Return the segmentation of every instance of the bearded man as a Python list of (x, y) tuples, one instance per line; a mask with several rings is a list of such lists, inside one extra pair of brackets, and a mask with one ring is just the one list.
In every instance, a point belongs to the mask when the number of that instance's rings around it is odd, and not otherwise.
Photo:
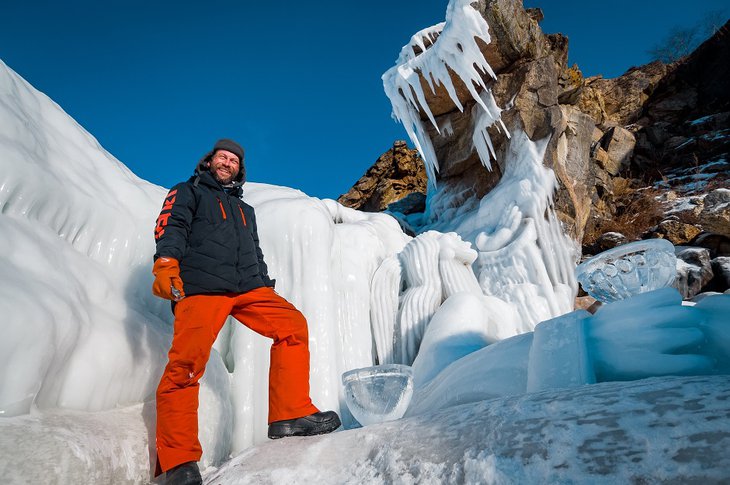
[(155, 295), (172, 301), (175, 318), (172, 344), (168, 355), (169, 360), (157, 390), (156, 476), (166, 471), (166, 484), (202, 484), (198, 465), (202, 452), (198, 437), (198, 401), (199, 381), (203, 374), (213, 343), (229, 315), (261, 335), (272, 339), (269, 379), (269, 439), (330, 433), (340, 426), (340, 419), (334, 411), (319, 412), (309, 397), (309, 354), (307, 321), (297, 309), (274, 291), (275, 280), (271, 279), (260, 247), (254, 208), (242, 201), (242, 186), (245, 182), (244, 149), (232, 139), (221, 139), (199, 162), (193, 176), (188, 181), (175, 185), (167, 195), (155, 229), (156, 247), (153, 290)]

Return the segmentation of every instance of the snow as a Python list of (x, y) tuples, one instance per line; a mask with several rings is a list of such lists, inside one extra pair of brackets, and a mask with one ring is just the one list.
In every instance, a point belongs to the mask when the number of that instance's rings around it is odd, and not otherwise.
[[(716, 374), (730, 371), (730, 295), (709, 296), (693, 306), (683, 305), (675, 290), (664, 290), (604, 306), (596, 315), (571, 311), (576, 288), (573, 271), (577, 254), (550, 207), (556, 176), (541, 164), (547, 140), (530, 140), (522, 131), (513, 129), (505, 157), (503, 178), (489, 195), (457, 210), (452, 218), (420, 221), (422, 232), (415, 239), (404, 234), (390, 215), (364, 213), (284, 187), (247, 182), (243, 198), (256, 208), (261, 244), (278, 291), (302, 311), (309, 321), (312, 399), (320, 408), (340, 411), (345, 430), (327, 436), (267, 442), (266, 431), (269, 342), (231, 319), (220, 334), (201, 383), (199, 419), (203, 466), (208, 483), (394, 483), (575, 481), (597, 483), (655, 479), (719, 481), (727, 477), (730, 436), (728, 376), (665, 378), (626, 383), (591, 384), (604, 379), (627, 380), (665, 374)], [(167, 190), (138, 179), (56, 104), (0, 63), (0, 311), (4, 333), (0, 346), (0, 474), (12, 483), (146, 483), (154, 457), (154, 393), (172, 333), (169, 305), (151, 296), (152, 229)], [(494, 155), (485, 128), (499, 121), (499, 110), (480, 76), (493, 75), (474, 38), (490, 42), (487, 23), (465, 0), (452, 0), (444, 23), (417, 34), (384, 80), (397, 116), (420, 148), (432, 176), (438, 167), (418, 109), (433, 121), (417, 73), (444, 86), (461, 109), (447, 67), (467, 85), (476, 104), (475, 145), (486, 168)], [(388, 362), (414, 364), (414, 394), (405, 419), (360, 428), (344, 406), (340, 377), (347, 370)], [(433, 193), (430, 207), (449, 202)]]
[(652, 379), (629, 383), (607, 383), (560, 391), (548, 391), (466, 404), (437, 413), (335, 433), (329, 436), (286, 440), (280, 443), (269, 443), (247, 451), (206, 477), (207, 483), (250, 484), (304, 483), (349, 484), (485, 483), (490, 484), (530, 483), (723, 483), (728, 477), (730, 459), (725, 451), (730, 443), (730, 421), (726, 418), (730, 381), (727, 376)]
[[(705, 190), (707, 186), (711, 181), (716, 182), (721, 178), (730, 166), (724, 158), (721, 157), (716, 159), (695, 167), (670, 169), (664, 175), (664, 180), (654, 183), (655, 188), (670, 188), (681, 194), (685, 194), (690, 195)], [(672, 208), (670, 212), (677, 212), (677, 209)]]
[[(211, 484), (318, 484), (511, 483), (722, 483), (727, 481), (730, 459), (726, 451), (730, 443), (730, 422), (727, 418), (730, 383), (728, 376), (655, 378), (627, 383), (604, 383), (567, 390), (554, 390), (469, 403), (443, 411), (317, 437), (280, 440), (250, 448), (222, 466), (204, 469), (204, 481)], [(146, 483), (151, 475), (147, 466), (149, 427), (154, 421), (154, 403), (94, 413), (55, 412), (0, 420), (3, 454), (0, 471), (6, 483)], [(6, 452), (12, 442), (13, 454)]]
[(711, 142), (730, 138), (730, 130), (719, 130), (714, 132), (703, 134), (700, 138), (706, 141), (710, 141)]
[(689, 121), (689, 124), (692, 125), (696, 126), (704, 124), (711, 120), (715, 118), (716, 114), (705, 116), (696, 119), (694, 120)]

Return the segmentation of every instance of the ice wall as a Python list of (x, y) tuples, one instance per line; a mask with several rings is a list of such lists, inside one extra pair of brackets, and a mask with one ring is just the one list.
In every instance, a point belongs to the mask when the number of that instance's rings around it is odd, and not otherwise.
[(148, 397), (158, 379), (170, 331), (160, 318), (166, 310), (149, 293), (149, 257), (154, 245), (147, 231), (154, 226), (154, 213), (165, 194), (163, 190), (138, 178), (99, 146), (97, 141), (64, 113), (62, 109), (0, 62), (0, 248), (0, 312), (4, 337), (0, 341), (0, 415), (26, 414), (33, 404), (42, 408), (55, 407), (98, 410), (140, 401)]
[[(420, 230), (454, 231), (477, 248), (478, 256), (473, 266), (483, 293), (509, 304), (520, 315), (513, 327), (503, 324), (498, 335), (502, 338), (532, 330), (537, 323), (571, 310), (577, 289), (573, 271), (578, 254), (576, 245), (564, 233), (552, 209), (552, 195), (557, 186), (554, 173), (542, 165), (547, 140), (530, 140), (519, 127), (511, 127), (511, 137), (500, 117), (501, 111), (489, 90), (489, 81), (496, 77), (480, 50), (477, 40), (490, 43), (489, 28), (484, 19), (468, 0), (452, 0), (448, 6), (445, 23), (419, 32), (402, 51), (394, 67), (383, 75), (385, 91), (392, 103), (394, 119), (400, 120), (425, 161), (430, 181), (426, 214), (421, 219)], [(454, 85), (454, 76), (466, 87), (474, 102), (471, 114), (473, 148), (486, 169), (491, 169), (491, 160), (496, 156), (487, 128), (496, 125), (509, 139), (503, 165), (503, 176), (498, 185), (480, 201), (478, 210), (460, 210), (448, 193), (441, 190), (436, 182), (439, 164), (426, 128), (429, 122), (437, 132), (448, 127), (448, 122), (440, 126), (429, 108), (427, 88), (434, 94), (436, 84), (444, 87), (457, 109), (464, 111), (464, 104), (459, 100)]]
[[(153, 399), (172, 333), (169, 303), (151, 296), (153, 241), (152, 233), (166, 190), (141, 180), (99, 146), (97, 141), (43, 94), (34, 89), (4, 64), (0, 64), (0, 245), (0, 312), (5, 336), (0, 342), (0, 412), (4, 417), (49, 409), (104, 410)], [(311, 394), (318, 407), (340, 410), (339, 377), (344, 370), (373, 364), (370, 322), (370, 279), (382, 260), (399, 252), (409, 239), (389, 215), (359, 213), (329, 200), (313, 199), (294, 189), (246, 183), (244, 199), (256, 207), (261, 242), (272, 277), (277, 278), (277, 291), (298, 306), (309, 320), (312, 362)], [(227, 323), (217, 342), (201, 386), (200, 432), (205, 451), (204, 463), (215, 463), (254, 442), (266, 439), (268, 355), (269, 341), (233, 321)], [(198, 154), (191, 154), (191, 171)]]
[[(401, 250), (410, 238), (401, 231), (395, 219), (387, 215), (363, 213), (342, 206), (331, 200), (319, 200), (292, 189), (247, 183), (244, 199), (256, 208), (261, 242), (271, 276), (277, 280), (277, 290), (302, 311), (309, 321), (311, 364), (311, 390), (314, 403), (322, 409), (342, 409), (345, 422), (351, 422), (341, 394), (340, 375), (347, 370), (372, 365), (374, 361), (370, 316), (370, 281), (383, 260)], [(234, 434), (233, 451), (240, 451), (251, 444), (265, 439), (267, 422), (268, 356), (269, 341), (254, 334), (240, 324), (233, 327), (230, 355), (233, 366), (233, 400), (236, 417)]]

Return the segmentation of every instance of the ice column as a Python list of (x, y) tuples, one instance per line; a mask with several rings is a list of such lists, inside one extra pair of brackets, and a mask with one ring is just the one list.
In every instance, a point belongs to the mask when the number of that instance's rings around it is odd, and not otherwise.
[(420, 235), (409, 243), (403, 250), (399, 256), (404, 269), (407, 288), (404, 294), (399, 316), (399, 339), (400, 343), (398, 358), (400, 363), (411, 364), (415, 358), (426, 328), (427, 324), (442, 302), (441, 280), (438, 269), (438, 256), (440, 249), (439, 241), (440, 233), (434, 231), (430, 231)]
[(573, 274), (575, 245), (563, 232), (551, 206), (552, 194), (557, 183), (553, 171), (541, 165), (547, 140), (536, 143), (531, 141), (523, 131), (517, 131), (510, 142), (505, 161), (505, 172), (499, 184), (481, 200), (479, 210), (470, 224), (477, 232), (473, 234), (479, 254), (475, 267), (480, 285), (485, 294), (495, 296), (514, 305), (520, 314), (521, 325), (513, 331), (520, 333), (533, 330), (536, 323), (571, 311), (576, 285)]
[(384, 260), (373, 276), (371, 287), (371, 297), (370, 314), (373, 337), (375, 343), (378, 363), (383, 364), (396, 363), (394, 352), (395, 338), (395, 329), (399, 306), (399, 293), (401, 282), (401, 266), (398, 256), (391, 256)]

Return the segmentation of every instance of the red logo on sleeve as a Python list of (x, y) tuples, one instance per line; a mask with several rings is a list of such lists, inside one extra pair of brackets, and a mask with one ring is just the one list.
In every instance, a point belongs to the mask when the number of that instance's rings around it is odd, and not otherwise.
[(165, 232), (165, 227), (171, 214), (172, 209), (176, 199), (177, 190), (172, 190), (174, 191), (169, 192), (165, 200), (163, 205), (162, 210), (157, 220), (155, 231), (155, 239), (159, 240)]

